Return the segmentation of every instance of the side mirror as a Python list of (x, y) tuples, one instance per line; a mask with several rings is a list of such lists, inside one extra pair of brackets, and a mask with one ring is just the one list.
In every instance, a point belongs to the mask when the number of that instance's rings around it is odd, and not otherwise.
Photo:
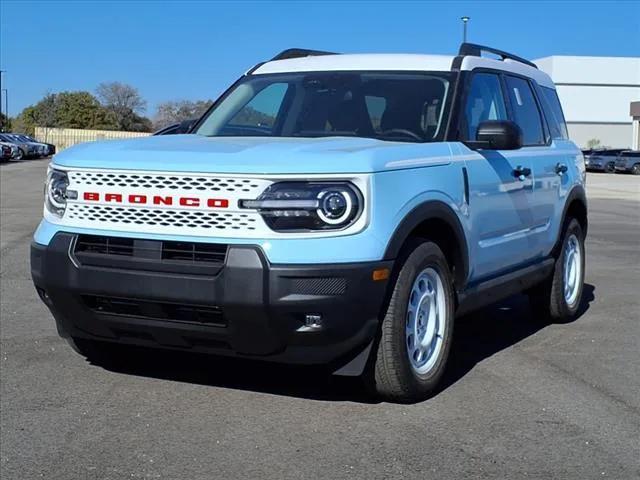
[(178, 134), (185, 134), (190, 133), (190, 131), (197, 121), (197, 119), (188, 119), (188, 120), (181, 121), (175, 133)]
[(512, 121), (500, 120), (488, 120), (480, 123), (477, 130), (475, 142), (467, 142), (468, 148), (477, 149), (500, 150), (515, 150), (521, 148), (523, 143), (522, 137), (523, 137), (521, 128)]

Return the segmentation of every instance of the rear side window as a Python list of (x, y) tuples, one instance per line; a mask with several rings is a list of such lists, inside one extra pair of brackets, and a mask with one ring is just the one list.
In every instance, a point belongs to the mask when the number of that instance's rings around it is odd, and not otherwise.
[(544, 87), (540, 87), (540, 91), (542, 92), (542, 104), (544, 113), (553, 139), (568, 139), (568, 133), (566, 124), (561, 105), (555, 89)]
[(496, 74), (478, 73), (473, 76), (470, 85), (465, 108), (466, 132), (466, 138), (470, 140), (475, 140), (478, 127), (480, 123), (489, 120), (507, 120), (508, 118), (499, 78)]
[(532, 90), (528, 81), (517, 77), (506, 76), (506, 82), (509, 99), (515, 123), (519, 125), (523, 133), (523, 144), (526, 146), (541, 145), (546, 143), (540, 113)]

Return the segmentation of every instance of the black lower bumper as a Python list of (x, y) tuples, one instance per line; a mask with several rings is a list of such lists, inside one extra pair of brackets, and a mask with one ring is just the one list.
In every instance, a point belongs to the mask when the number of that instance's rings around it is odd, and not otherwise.
[[(373, 281), (374, 269), (391, 268), (391, 262), (320, 265), (270, 265), (259, 247), (229, 245), (222, 267), (214, 273), (198, 266), (143, 258), (128, 263), (114, 256), (113, 261), (86, 262), (75, 253), (76, 234), (58, 233), (47, 247), (32, 243), (31, 254), (32, 277), (39, 294), (54, 316), (61, 336), (246, 357), (257, 357), (280, 362), (310, 364), (345, 363), (374, 339), (381, 307), (386, 294), (387, 281)], [(307, 315), (319, 316), (321, 320), (311, 327), (306, 324)]]

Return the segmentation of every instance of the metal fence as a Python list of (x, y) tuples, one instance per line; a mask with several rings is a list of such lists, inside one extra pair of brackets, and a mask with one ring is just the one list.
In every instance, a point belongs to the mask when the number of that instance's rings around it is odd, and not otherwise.
[(101, 130), (90, 130), (66, 128), (56, 128), (36, 127), (34, 137), (39, 141), (56, 145), (56, 150), (60, 151), (75, 144), (100, 140), (121, 139), (140, 137), (151, 135), (149, 133)]

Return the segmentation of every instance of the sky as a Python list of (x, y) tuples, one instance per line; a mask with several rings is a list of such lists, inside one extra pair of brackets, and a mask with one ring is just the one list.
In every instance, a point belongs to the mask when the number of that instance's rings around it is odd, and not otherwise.
[(502, 49), (530, 59), (553, 55), (618, 56), (640, 56), (640, 0), (616, 1), (419, 1), (202, 1), (38, 1), (0, 0), (0, 69), (4, 70), (1, 87), (8, 90), (10, 116), (14, 116), (49, 92), (84, 90), (94, 92), (99, 82), (118, 81), (134, 85), (148, 102), (147, 115), (153, 117), (157, 105), (163, 101), (214, 99), (249, 68), (286, 48), (297, 47), (349, 53), (376, 52), (455, 54), (462, 39), (461, 15), (469, 16), (468, 40)]

